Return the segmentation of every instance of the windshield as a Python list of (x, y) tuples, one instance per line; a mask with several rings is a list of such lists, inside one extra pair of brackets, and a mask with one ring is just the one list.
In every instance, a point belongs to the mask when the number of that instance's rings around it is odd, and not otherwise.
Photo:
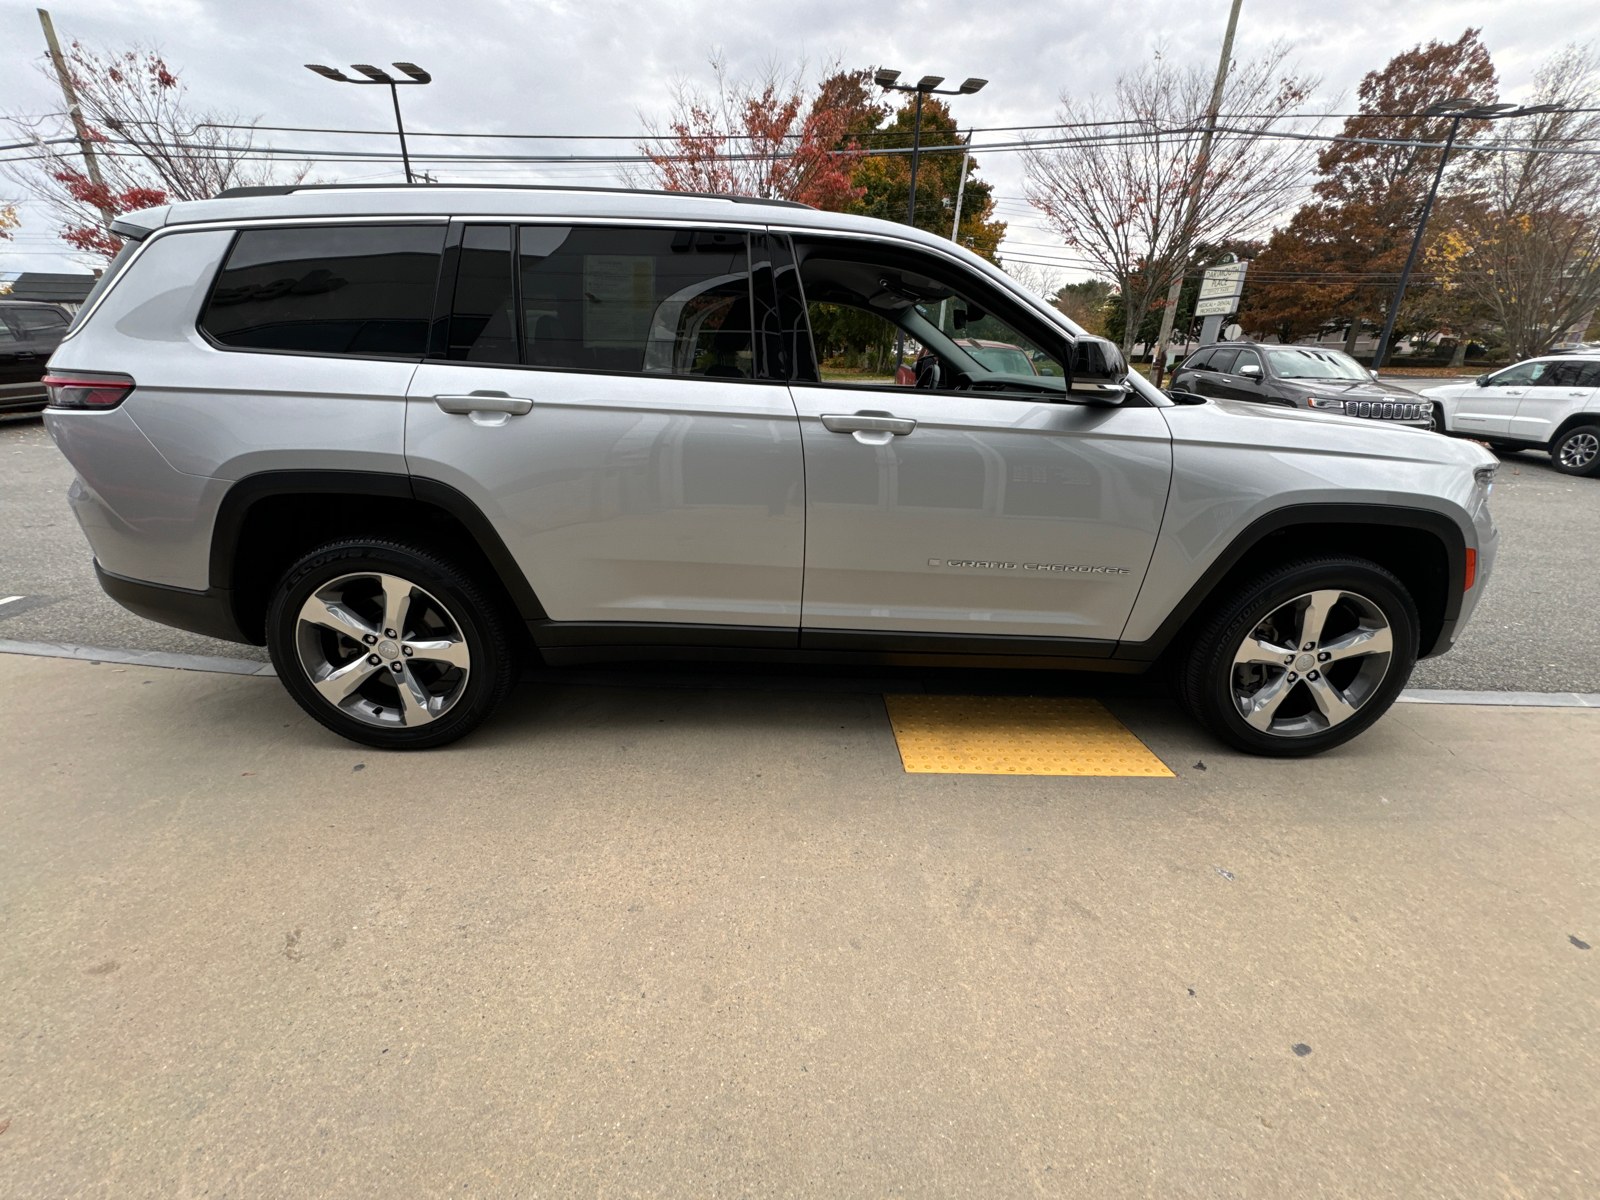
[(974, 360), (992, 372), (1004, 374), (1032, 375), (1037, 373), (1026, 353), (1018, 348), (969, 346), (958, 342)]
[(1275, 374), (1281, 378), (1359, 380), (1368, 380), (1370, 376), (1366, 369), (1341, 351), (1307, 348), (1270, 349), (1266, 350)]

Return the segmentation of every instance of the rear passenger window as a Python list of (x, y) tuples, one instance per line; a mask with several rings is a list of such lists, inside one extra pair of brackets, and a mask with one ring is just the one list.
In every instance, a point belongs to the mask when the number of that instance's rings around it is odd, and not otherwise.
[(1238, 354), (1237, 349), (1220, 349), (1213, 352), (1209, 362), (1210, 368), (1222, 373), (1232, 373), (1234, 365), (1234, 361)]
[(13, 316), (25, 333), (59, 334), (65, 331), (68, 323), (59, 311), (45, 309), (37, 310), (19, 309), (13, 311)]
[(534, 366), (660, 375), (684, 375), (736, 379), (754, 377), (751, 297), (745, 233), (737, 231), (591, 227), (524, 226), (519, 230), (518, 271), (524, 362)]
[(425, 349), (445, 231), (443, 225), (341, 226), (246, 230), (237, 237), (199, 323), (204, 332), (221, 344), (235, 348), (337, 355), (420, 358)]

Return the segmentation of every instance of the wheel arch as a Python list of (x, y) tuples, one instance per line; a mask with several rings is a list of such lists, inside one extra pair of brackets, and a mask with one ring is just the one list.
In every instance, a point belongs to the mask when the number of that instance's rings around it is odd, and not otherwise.
[(1419, 657), (1427, 657), (1448, 647), (1462, 608), (1466, 570), (1466, 538), (1459, 526), (1446, 515), (1427, 509), (1371, 504), (1314, 504), (1290, 506), (1262, 516), (1238, 535), (1196, 581), (1153, 636), (1147, 642), (1121, 645), (1114, 656), (1155, 660), (1171, 647), (1184, 644), (1193, 626), (1207, 612), (1207, 602), (1274, 564), (1313, 554), (1343, 553), (1373, 561), (1396, 575), (1412, 595), (1421, 619)]
[(1562, 421), (1545, 445), (1546, 450), (1553, 450), (1562, 437), (1576, 428), (1584, 426), (1591, 426), (1600, 427), (1600, 411), (1588, 410), (1572, 414)]
[(210, 544), (209, 581), (212, 589), (229, 596), (229, 606), (239, 631), (254, 644), (265, 645), (265, 616), (273, 584), (299, 556), (331, 538), (381, 532), (415, 538), (479, 571), (524, 622), (546, 618), (545, 611), (512, 554), (493, 526), (472, 501), (456, 489), (436, 481), (391, 473), (323, 470), (266, 471), (234, 482), (220, 502)]

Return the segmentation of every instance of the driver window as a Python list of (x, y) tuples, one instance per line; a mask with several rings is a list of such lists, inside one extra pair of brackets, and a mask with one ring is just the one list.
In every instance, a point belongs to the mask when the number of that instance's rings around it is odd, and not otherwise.
[(854, 246), (833, 256), (828, 247), (812, 246), (799, 269), (823, 383), (886, 387), (914, 387), (943, 390), (1026, 388), (1065, 377), (1061, 362), (1005, 318), (987, 309), (978, 289), (963, 281), (959, 272), (933, 262), (915, 264), (938, 274), (923, 274), (898, 256), (873, 263)]
[(1258, 354), (1252, 350), (1245, 349), (1239, 351), (1232, 368), (1232, 373), (1241, 375), (1246, 367), (1255, 367), (1259, 372), (1262, 365)]
[(1544, 362), (1525, 362), (1511, 367), (1495, 376), (1488, 382), (1493, 386), (1525, 386), (1536, 382), (1543, 374), (1548, 364)]

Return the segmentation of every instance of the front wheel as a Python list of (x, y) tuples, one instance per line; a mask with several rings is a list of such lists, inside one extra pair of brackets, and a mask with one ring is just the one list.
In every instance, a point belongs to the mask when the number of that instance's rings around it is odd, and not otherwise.
[(1550, 450), (1553, 466), (1561, 473), (1576, 476), (1594, 476), (1600, 473), (1600, 426), (1586, 425), (1566, 431), (1552, 443)]
[(304, 557), (287, 571), (275, 590), (267, 616), (268, 649), (279, 678), (303, 709), (327, 728), (351, 740), (382, 749), (424, 749), (451, 743), (475, 728), (506, 695), (514, 679), (514, 652), (506, 617), (494, 596), (463, 570), (423, 548), (377, 539), (354, 539), (325, 546)]
[(1400, 581), (1375, 563), (1353, 558), (1322, 558), (1291, 563), (1260, 576), (1228, 596), (1194, 641), (1180, 675), (1180, 697), (1197, 720), (1238, 749), (1261, 755), (1287, 757), (1312, 755), (1350, 740), (1379, 720), (1408, 681), (1418, 653), (1419, 621), (1414, 602)]

